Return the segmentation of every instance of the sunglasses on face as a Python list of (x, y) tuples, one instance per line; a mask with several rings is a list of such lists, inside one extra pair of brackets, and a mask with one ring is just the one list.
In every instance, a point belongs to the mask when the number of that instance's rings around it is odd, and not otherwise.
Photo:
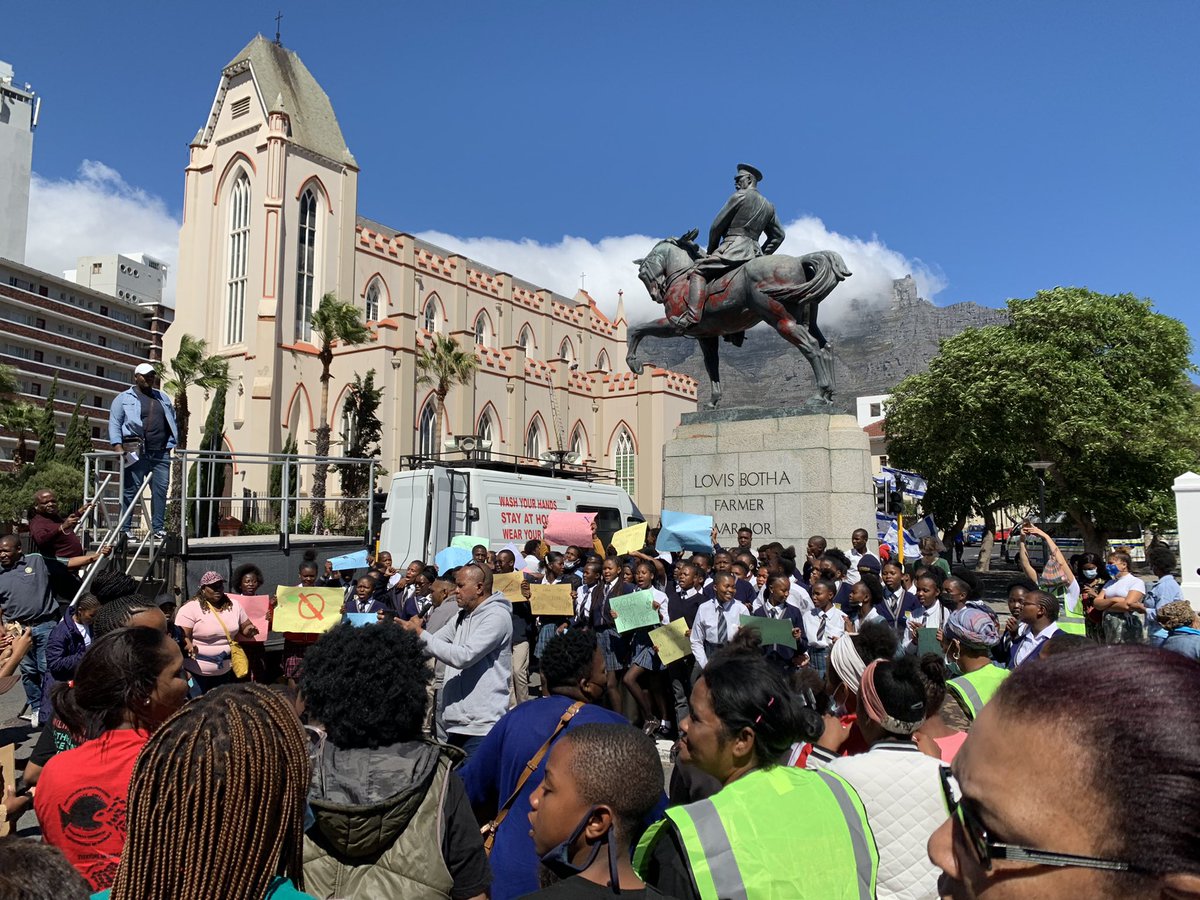
[(970, 807), (971, 801), (963, 799), (957, 780), (947, 767), (940, 770), (946, 807), (983, 871), (992, 871), (992, 860), (1006, 860), (1053, 867), (1073, 867), (1111, 871), (1146, 872), (1134, 864), (1121, 861), (1039, 850), (993, 840)]

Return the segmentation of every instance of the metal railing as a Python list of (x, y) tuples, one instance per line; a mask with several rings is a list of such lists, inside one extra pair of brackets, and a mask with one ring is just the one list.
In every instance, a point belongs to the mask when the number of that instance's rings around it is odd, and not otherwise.
[[(179, 506), (181, 549), (186, 554), (190, 541), (223, 533), (278, 534), (282, 551), (290, 548), (292, 534), (362, 535), (365, 539), (375, 532), (375, 509), (372, 501), (380, 463), (374, 458), (322, 457), (311, 454), (243, 453), (187, 449), (174, 451), (183, 468), (182, 484), (171, 492)], [(317, 465), (327, 464), (326, 487), (321, 497), (305, 492), (311, 486)], [(335, 486), (342, 488), (339, 494), (330, 490)]]

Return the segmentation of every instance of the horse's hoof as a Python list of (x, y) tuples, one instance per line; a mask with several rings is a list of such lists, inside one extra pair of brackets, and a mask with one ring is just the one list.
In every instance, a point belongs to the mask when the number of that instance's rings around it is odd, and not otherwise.
[(636, 375), (642, 374), (643, 366), (640, 362), (634, 359), (627, 359), (627, 365), (631, 372)]

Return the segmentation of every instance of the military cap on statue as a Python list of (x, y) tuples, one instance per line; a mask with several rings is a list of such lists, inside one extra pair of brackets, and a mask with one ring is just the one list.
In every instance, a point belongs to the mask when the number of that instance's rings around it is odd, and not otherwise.
[(743, 163), (739, 163), (736, 169), (740, 172), (744, 171), (754, 177), (757, 182), (761, 182), (763, 179), (762, 173), (756, 167)]

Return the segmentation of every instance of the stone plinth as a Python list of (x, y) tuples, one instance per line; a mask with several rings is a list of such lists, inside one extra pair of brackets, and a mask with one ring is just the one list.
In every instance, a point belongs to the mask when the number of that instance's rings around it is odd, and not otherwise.
[(740, 408), (687, 413), (664, 449), (664, 509), (712, 515), (717, 525), (720, 543), (727, 548), (736, 544), (736, 530), (745, 524), (754, 531), (754, 547), (772, 541), (795, 546), (801, 554), (807, 537), (818, 533), (827, 537), (831, 546), (849, 547), (851, 531), (864, 527), (873, 537), (876, 505), (871, 475), (869, 438), (851, 415), (811, 414), (799, 409), (760, 409)]

